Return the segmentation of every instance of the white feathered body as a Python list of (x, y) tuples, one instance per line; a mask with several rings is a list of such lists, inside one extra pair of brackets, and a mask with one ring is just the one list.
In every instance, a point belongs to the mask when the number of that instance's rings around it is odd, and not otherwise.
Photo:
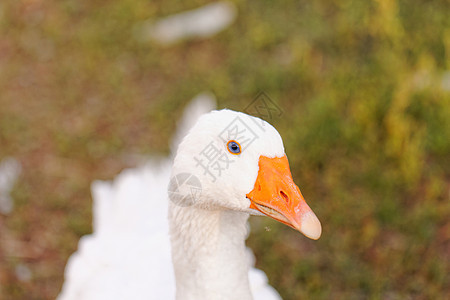
[[(167, 192), (173, 159), (159, 158), (150, 161), (142, 167), (125, 170), (112, 181), (95, 181), (92, 185), (93, 207), (93, 233), (80, 239), (78, 250), (70, 257), (65, 270), (65, 280), (58, 300), (175, 299), (176, 287), (169, 234), (168, 212), (169, 202)], [(201, 278), (201, 272), (191, 271), (186, 264), (186, 276), (194, 276), (191, 281), (212, 291), (216, 288), (223, 289), (219, 280), (221, 276), (239, 276), (244, 284), (249, 283), (253, 299), (280, 299), (278, 293), (268, 284), (266, 275), (260, 270), (254, 268), (254, 258), (252, 253), (243, 242), (249, 230), (243, 230), (247, 223), (248, 213), (238, 216), (224, 213), (224, 218), (237, 218), (234, 223), (237, 231), (232, 228), (218, 240), (216, 233), (224, 229), (218, 224), (203, 224), (191, 222), (194, 227), (196, 223), (206, 235), (209, 228), (212, 233), (210, 243), (217, 243), (217, 247), (207, 249), (217, 249), (200, 265), (204, 268), (208, 268), (208, 264), (221, 264), (225, 271), (221, 274), (217, 274), (216, 278)], [(180, 135), (184, 135), (188, 126), (193, 124), (199, 114), (211, 109), (211, 103), (204, 99), (206, 95), (200, 95), (186, 110), (187, 112), (181, 122), (183, 126), (176, 135), (179, 143)], [(194, 239), (202, 237), (198, 235), (176, 239), (174, 257), (184, 255), (182, 243), (195, 243)], [(184, 214), (184, 218), (196, 218), (194, 210), (189, 214)], [(227, 243), (238, 243), (237, 247), (226, 248)], [(209, 299), (224, 299), (211, 294)], [(250, 297), (245, 291), (242, 299)], [(201, 214), (221, 213), (205, 211)], [(202, 245), (198, 244), (198, 251), (202, 252)], [(175, 222), (183, 220), (179, 215)], [(232, 290), (240, 287), (224, 287)], [(209, 218), (198, 218), (207, 222)], [(237, 268), (241, 272), (232, 272)], [(239, 252), (239, 257), (233, 256)]]

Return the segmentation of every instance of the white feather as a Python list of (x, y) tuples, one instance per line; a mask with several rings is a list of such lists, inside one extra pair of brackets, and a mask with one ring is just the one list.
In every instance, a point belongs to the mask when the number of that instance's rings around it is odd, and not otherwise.
[[(168, 159), (151, 160), (142, 167), (122, 171), (112, 182), (96, 181), (92, 183), (93, 207), (93, 233), (80, 239), (78, 250), (70, 258), (65, 269), (65, 281), (58, 300), (91, 299), (175, 299), (175, 278), (172, 264), (171, 247), (169, 236), (167, 188), (172, 168), (172, 161)], [(255, 299), (280, 299), (278, 293), (268, 285), (266, 276), (263, 271), (253, 268), (255, 258), (248, 248), (239, 261), (245, 262), (243, 267), (248, 269), (248, 280), (251, 292)], [(181, 127), (184, 135), (186, 127), (191, 127), (200, 114), (211, 109), (213, 98), (208, 99), (203, 94), (187, 108)], [(180, 133), (174, 138), (179, 141)], [(245, 236), (248, 232), (240, 232)]]

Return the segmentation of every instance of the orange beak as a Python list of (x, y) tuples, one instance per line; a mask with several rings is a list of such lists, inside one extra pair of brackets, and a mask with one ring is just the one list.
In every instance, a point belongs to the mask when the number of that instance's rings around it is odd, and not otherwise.
[(251, 201), (250, 208), (254, 209), (301, 232), (309, 238), (316, 240), (321, 236), (321, 225), (319, 220), (306, 203), (299, 189), (292, 179), (288, 161), (286, 156), (279, 158), (269, 158), (262, 155), (259, 159), (259, 169), (257, 178), (253, 190), (245, 196)]

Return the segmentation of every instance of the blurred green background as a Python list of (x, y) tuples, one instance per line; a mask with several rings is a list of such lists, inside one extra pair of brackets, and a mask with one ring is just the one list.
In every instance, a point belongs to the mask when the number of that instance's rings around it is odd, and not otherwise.
[[(267, 272), (270, 282), (285, 299), (445, 299), (450, 293), (450, 6), (448, 1), (391, 0), (361, 1), (338, 0), (330, 1), (235, 1), (239, 15), (230, 27), (212, 38), (187, 40), (166, 48), (137, 39), (135, 32), (146, 21), (198, 7), (208, 2), (199, 0), (185, 1), (111, 0), (107, 1), (3, 0), (0, 4), (0, 159), (12, 155), (22, 163), (23, 172), (13, 191), (16, 206), (10, 215), (0, 215), (0, 299), (52, 299), (60, 292), (66, 260), (76, 249), (80, 237), (91, 232), (91, 209), (90, 182), (95, 179), (112, 179), (122, 168), (135, 166), (142, 155), (169, 154), (168, 144), (186, 104), (198, 93), (207, 90), (217, 95), (219, 108), (243, 109), (263, 90), (285, 113), (271, 121), (282, 135), (294, 178), (324, 227), (320, 241), (311, 241), (285, 226), (265, 218), (252, 218), (252, 233), (247, 243), (257, 256), (257, 266)], [(18, 266), (31, 270), (31, 276), (21, 281), (18, 277)]]

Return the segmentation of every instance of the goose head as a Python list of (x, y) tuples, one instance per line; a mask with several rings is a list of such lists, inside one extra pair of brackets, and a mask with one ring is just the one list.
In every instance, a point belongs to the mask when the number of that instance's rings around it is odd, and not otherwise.
[(292, 179), (287, 157), (285, 153), (282, 140), (277, 130), (264, 120), (242, 113), (225, 109), (218, 111), (213, 111), (200, 117), (179, 145), (174, 161), (169, 189), (169, 197), (173, 205), (211, 210), (231, 210), (243, 212), (255, 215), (264, 215), (270, 217), (295, 229), (312, 239), (318, 239), (321, 234), (321, 225), (318, 219), (305, 201), (299, 189)]

